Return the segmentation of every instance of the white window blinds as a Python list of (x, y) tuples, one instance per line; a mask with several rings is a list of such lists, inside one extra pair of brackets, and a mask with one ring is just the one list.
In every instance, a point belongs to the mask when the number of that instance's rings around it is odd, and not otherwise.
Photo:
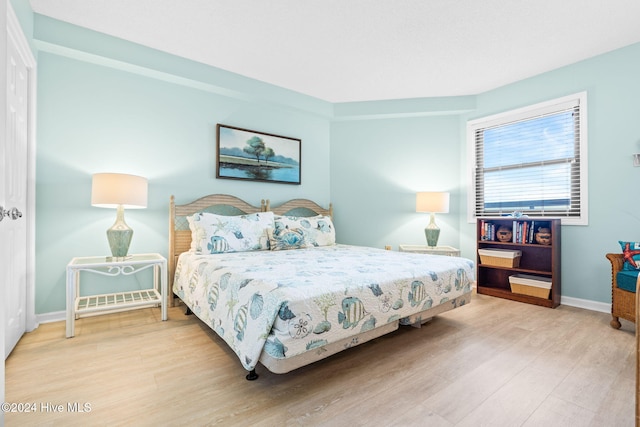
[(531, 217), (549, 216), (566, 218), (573, 223), (586, 223), (586, 174), (583, 166), (583, 155), (586, 151), (586, 96), (582, 94), (471, 122), (468, 129), (473, 145), (474, 155), (472, 212), (474, 217), (500, 216), (519, 211)]

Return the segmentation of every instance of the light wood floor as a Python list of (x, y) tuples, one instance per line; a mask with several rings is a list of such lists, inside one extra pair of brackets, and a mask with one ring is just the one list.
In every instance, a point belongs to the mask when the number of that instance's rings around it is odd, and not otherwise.
[[(562, 306), (550, 309), (475, 294), (472, 304), (439, 316), (420, 329), (409, 327), (285, 375), (275, 375), (258, 366), (259, 379), (253, 383), (244, 379), (245, 371), (225, 344), (193, 316), (184, 316), (181, 308), (170, 308), (170, 320), (161, 323), (159, 309), (148, 309), (78, 320), (74, 339), (66, 339), (63, 322), (41, 325), (36, 331), (26, 334), (6, 362), (6, 398), (8, 402), (32, 402), (37, 404), (37, 413), (5, 414), (7, 426), (92, 426), (254, 425), (401, 426), (632, 426), (634, 422), (635, 363), (634, 354), (634, 324), (625, 323), (620, 331), (609, 327), (610, 315)], [(69, 413), (68, 404), (91, 404), (89, 413)], [(63, 414), (51, 412), (58, 403), (64, 406)]]

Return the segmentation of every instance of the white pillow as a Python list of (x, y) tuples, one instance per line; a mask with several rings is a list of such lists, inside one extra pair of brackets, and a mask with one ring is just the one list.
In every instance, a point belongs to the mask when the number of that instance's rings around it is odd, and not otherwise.
[(192, 234), (191, 251), (198, 254), (248, 251), (269, 249), (267, 230), (274, 228), (274, 216), (272, 212), (264, 212), (237, 216), (226, 216), (209, 213), (197, 213), (187, 218)]

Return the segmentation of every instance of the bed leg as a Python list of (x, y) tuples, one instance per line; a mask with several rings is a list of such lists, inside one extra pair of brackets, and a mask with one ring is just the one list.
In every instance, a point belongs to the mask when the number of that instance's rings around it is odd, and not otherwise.
[(193, 313), (189, 307), (187, 307), (185, 313), (185, 315), (192, 315)]
[(259, 377), (256, 372), (255, 369), (253, 369), (246, 375), (246, 379), (250, 381), (254, 381), (255, 380)]

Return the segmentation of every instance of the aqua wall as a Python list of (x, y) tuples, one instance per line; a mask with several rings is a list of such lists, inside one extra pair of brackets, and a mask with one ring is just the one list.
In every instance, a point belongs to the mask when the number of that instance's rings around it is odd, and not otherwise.
[[(126, 222), (135, 230), (130, 253), (158, 252), (166, 256), (168, 249), (168, 212), (170, 195), (176, 195), (176, 203), (186, 203), (207, 194), (220, 193), (237, 195), (255, 206), (268, 197), (275, 204), (295, 197), (307, 197), (327, 205), (330, 198), (329, 170), (330, 104), (254, 81), (246, 82), (247, 93), (242, 93), (242, 78), (212, 68), (208, 74), (202, 66), (141, 47), (50, 20), (36, 19), (36, 46), (40, 47), (38, 58), (36, 268), (36, 314), (65, 310), (65, 265), (75, 256), (109, 255), (105, 232), (115, 221), (115, 210), (91, 207), (91, 175), (98, 172), (117, 172), (141, 175), (149, 179), (148, 209), (125, 211)], [(302, 185), (291, 185), (215, 179), (216, 126), (219, 123), (302, 139)], [(144, 285), (126, 280), (105, 282), (101, 277), (85, 276), (84, 283), (91, 292)], [(100, 55), (76, 44), (88, 38), (100, 38)], [(145, 67), (113, 60), (115, 55), (125, 55), (146, 61)], [(216, 84), (216, 77), (227, 84), (231, 91)]]
[(424, 229), (429, 221), (429, 214), (415, 213), (415, 194), (419, 191), (451, 191), (450, 213), (437, 215), (436, 220), (441, 229), (439, 244), (457, 246), (459, 241), (457, 227), (461, 213), (459, 180), (460, 168), (460, 138), (457, 116), (429, 116), (362, 120), (337, 121), (332, 124), (331, 163), (331, 197), (335, 205), (336, 228), (339, 232), (339, 240), (344, 243), (379, 247), (392, 246), (396, 251), (399, 244), (426, 244)]
[[(563, 302), (601, 309), (610, 302), (610, 271), (604, 253), (618, 251), (617, 239), (640, 240), (640, 213), (633, 191), (640, 169), (632, 166), (631, 154), (640, 152), (640, 124), (635, 101), (640, 98), (640, 45), (635, 45), (476, 96), (337, 104), (329, 103), (36, 15), (33, 24), (33, 41), (38, 59), (36, 313), (64, 311), (64, 270), (71, 257), (109, 253), (104, 232), (114, 221), (115, 211), (90, 207), (91, 174), (106, 171), (133, 173), (149, 177), (149, 208), (127, 211), (127, 221), (135, 231), (131, 252), (167, 252), (169, 195), (175, 194), (180, 204), (209, 193), (230, 193), (257, 205), (263, 197), (278, 203), (294, 197), (312, 198), (322, 204), (334, 203), (338, 242), (382, 247), (424, 243), (423, 229), (429, 218), (415, 211), (415, 191), (442, 190), (451, 192), (451, 211), (436, 218), (442, 230), (440, 244), (460, 247), (464, 257), (475, 258), (474, 226), (468, 222), (466, 201), (468, 180), (466, 121), (582, 91), (588, 91), (588, 127), (589, 226), (563, 226)], [(302, 139), (302, 186), (220, 180), (215, 178), (215, 124), (222, 123)], [(102, 287), (100, 280), (93, 280), (88, 286)]]
[(459, 127), (459, 115), (475, 108), (475, 96), (430, 98), (344, 103), (334, 105), (334, 113), (331, 130), (331, 198), (335, 205), (335, 219), (339, 242), (383, 248), (390, 245), (396, 251), (401, 244), (426, 244), (424, 229), (430, 220), (428, 214), (415, 212), (415, 193), (419, 191), (447, 191), (451, 193), (450, 213), (437, 215), (436, 221), (441, 229), (439, 245), (459, 246), (458, 218), (461, 214), (460, 183), (461, 134)]
[(442, 229), (440, 244), (459, 247), (465, 257), (475, 259), (475, 226), (467, 221), (467, 189), (470, 183), (466, 123), (470, 120), (584, 91), (588, 92), (588, 176), (589, 226), (562, 226), (562, 303), (606, 311), (610, 300), (610, 266), (604, 254), (619, 251), (618, 240), (640, 240), (640, 203), (633, 195), (633, 188), (640, 179), (640, 168), (633, 167), (631, 154), (640, 152), (640, 124), (637, 100), (640, 96), (640, 45), (634, 45), (473, 97), (434, 99), (430, 104), (423, 100), (397, 101), (391, 108), (388, 101), (361, 103), (355, 106), (337, 105), (331, 133), (331, 198), (336, 203), (337, 228), (346, 243), (376, 246), (424, 243), (423, 229), (426, 219), (414, 211), (414, 192), (422, 190), (446, 190), (452, 192), (451, 213), (437, 216), (437, 221)]
[[(640, 168), (633, 166), (632, 154), (640, 152), (640, 111), (637, 101), (640, 97), (640, 43), (482, 94), (477, 97), (477, 109), (462, 118), (461, 129), (466, 125), (466, 120), (485, 116), (583, 91), (587, 91), (588, 119), (588, 192), (589, 224), (585, 226), (562, 226), (562, 294), (564, 302), (583, 305), (581, 300), (611, 303), (611, 267), (604, 255), (609, 252), (621, 252), (618, 240), (640, 241), (640, 200), (634, 194), (635, 185), (640, 182)], [(466, 209), (460, 220), (461, 235), (466, 237), (460, 244), (465, 253), (472, 254), (475, 245), (472, 239), (473, 225), (466, 223)], [(466, 149), (461, 164), (466, 168)], [(467, 188), (467, 182), (463, 181), (462, 188)]]

